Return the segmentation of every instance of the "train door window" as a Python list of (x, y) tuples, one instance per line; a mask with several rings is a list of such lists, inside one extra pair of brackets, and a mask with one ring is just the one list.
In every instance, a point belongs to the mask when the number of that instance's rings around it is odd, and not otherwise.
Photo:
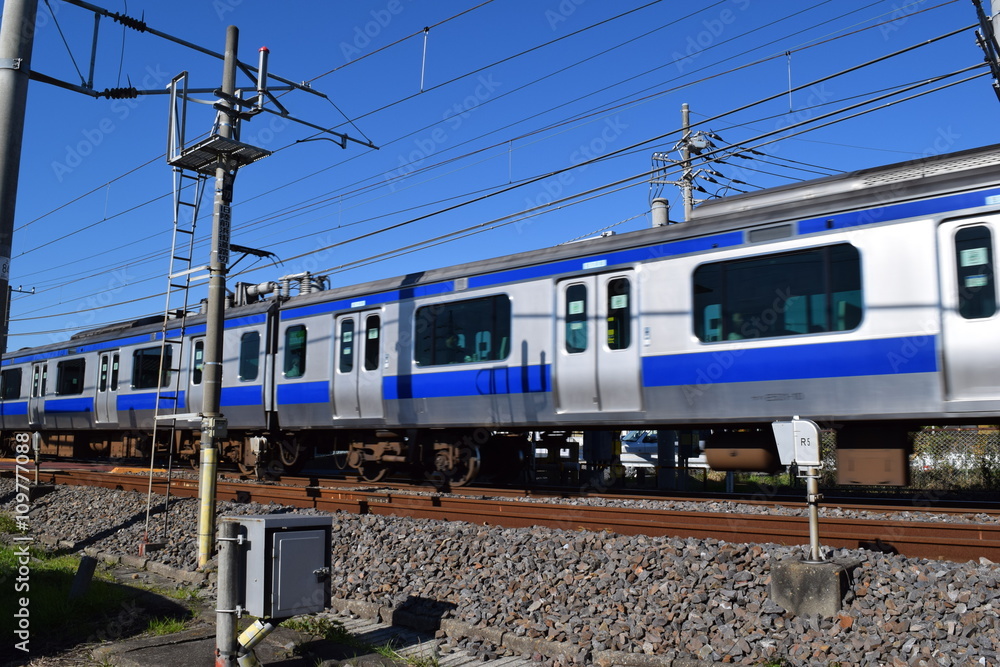
[(587, 287), (582, 284), (569, 285), (566, 291), (566, 301), (564, 317), (565, 321), (565, 351), (571, 354), (585, 352), (588, 346), (587, 316)]
[(242, 381), (252, 381), (257, 379), (259, 371), (260, 343), (260, 333), (256, 331), (252, 331), (243, 334), (241, 338), (240, 347), (239, 372), (239, 379)]
[(43, 364), (34, 366), (32, 380), (31, 397), (38, 397), (45, 396), (47, 388), (47, 364)]
[(283, 368), (284, 376), (290, 378), (302, 377), (305, 371), (307, 333), (305, 325), (294, 325), (285, 330), (285, 347)]
[(338, 364), (339, 373), (351, 373), (354, 367), (355, 333), (355, 321), (350, 318), (346, 318), (341, 321), (340, 333), (339, 337), (340, 341), (340, 350)]
[(958, 231), (955, 238), (959, 312), (964, 319), (978, 319), (990, 317), (996, 313), (996, 299), (992, 253), (992, 234), (986, 226), (964, 227)]
[(833, 246), (702, 265), (695, 270), (693, 278), (694, 330), (699, 339), (706, 342), (795, 335), (850, 330), (860, 325), (862, 313), (860, 259), (856, 248), (845, 243)]
[(627, 349), (630, 345), (631, 324), (630, 305), (631, 298), (630, 291), (630, 281), (625, 278), (616, 278), (608, 281), (607, 294), (607, 339), (608, 349), (617, 350)]
[(369, 315), (365, 321), (365, 328), (364, 369), (369, 371), (378, 369), (380, 350), (380, 317), (377, 315)]
[(482, 361), (498, 361), (507, 358), (511, 331), (511, 309), (509, 296), (497, 295), (488, 297), (427, 306), (418, 309), (416, 314), (415, 361), (422, 366), (429, 366)]
[(191, 381), (193, 385), (200, 385), (202, 382), (204, 366), (204, 340), (199, 340), (195, 342), (192, 352), (192, 374)]
[(20, 397), (21, 392), (22, 372), (22, 368), (6, 369), (0, 373), (0, 397), (5, 400), (16, 399)]
[(161, 371), (161, 346), (140, 349), (133, 352), (133, 362), (132, 387), (137, 389), (161, 387), (169, 386), (171, 374), (170, 370), (172, 359), (172, 346), (168, 345), (163, 348), (164, 352)]
[(85, 363), (85, 359), (73, 359), (57, 363), (57, 380), (56, 391), (57, 395), (77, 395), (83, 393), (84, 383)]
[(119, 369), (119, 354), (115, 353), (112, 358), (110, 381), (110, 391), (118, 391)]
[(102, 355), (100, 359), (98, 385), (98, 391), (103, 392), (107, 391), (108, 385), (110, 367), (108, 355)]

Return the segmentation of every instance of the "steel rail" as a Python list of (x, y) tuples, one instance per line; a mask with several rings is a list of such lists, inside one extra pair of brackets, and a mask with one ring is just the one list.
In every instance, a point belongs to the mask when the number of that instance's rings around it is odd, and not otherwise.
[[(700, 512), (526, 502), (493, 498), (474, 498), (437, 494), (394, 493), (390, 491), (311, 486), (295, 486), (219, 481), (218, 499), (248, 502), (269, 503), (334, 512), (343, 511), (358, 514), (392, 515), (509, 527), (545, 526), (567, 530), (608, 531), (621, 534), (718, 539), (738, 543), (771, 543), (808, 548), (808, 523), (806, 517), (734, 513)], [(904, 556), (956, 561), (986, 559), (1000, 563), (1000, 524), (968, 523), (825, 517), (820, 519), (820, 536), (823, 547), (860, 548), (899, 553)], [(53, 483), (97, 486), (127, 490), (146, 490), (149, 480), (137, 475), (74, 471), (51, 472)], [(197, 480), (173, 479), (170, 492), (176, 496), (197, 497)], [(166, 479), (154, 479), (153, 492), (165, 492)]]

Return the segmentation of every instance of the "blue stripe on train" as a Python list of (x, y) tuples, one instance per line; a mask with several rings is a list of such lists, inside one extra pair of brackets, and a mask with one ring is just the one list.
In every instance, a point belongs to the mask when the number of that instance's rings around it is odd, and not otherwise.
[(61, 399), (46, 399), (44, 403), (44, 409), (47, 414), (66, 413), (89, 413), (94, 411), (94, 398), (63, 398)]
[(938, 370), (936, 336), (929, 335), (895, 338), (818, 343), (805, 345), (730, 349), (643, 358), (643, 384), (647, 387), (695, 385), (862, 376), (888, 375), (933, 372)]
[(226, 407), (251, 406), (262, 406), (263, 402), (263, 397), (262, 384), (231, 387), (222, 387), (220, 398), (220, 407)]
[(279, 384), (276, 392), (278, 405), (288, 405), (329, 403), (330, 399), (329, 381), (317, 381), (315, 382), (299, 382)]
[(540, 365), (430, 372), (413, 375), (383, 377), (383, 396), (385, 400), (516, 394), (547, 392), (551, 390), (551, 364)]
[(27, 401), (19, 401), (17, 402), (0, 402), (0, 416), (23, 416), (28, 414), (28, 405)]
[[(137, 410), (147, 410), (151, 411), (155, 409), (156, 399), (156, 392), (145, 392), (147, 393), (129, 394), (121, 394), (117, 396), (116, 405), (118, 411)], [(164, 392), (161, 396), (159, 407), (169, 411), (173, 411), (184, 405), (185, 393), (183, 391), (179, 393), (179, 400), (174, 401), (175, 392)]]

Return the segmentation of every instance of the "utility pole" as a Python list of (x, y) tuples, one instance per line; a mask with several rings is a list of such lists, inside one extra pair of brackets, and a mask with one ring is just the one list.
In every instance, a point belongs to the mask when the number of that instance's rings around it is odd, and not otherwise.
[[(202, 419), (201, 426), (199, 491), (200, 505), (198, 529), (199, 567), (204, 566), (212, 554), (215, 535), (216, 469), (218, 460), (217, 440), (227, 435), (220, 404), (222, 373), (222, 344), (224, 324), (225, 281), (229, 256), (232, 192), (236, 169), (227, 153), (219, 152), (217, 159), (209, 274), (206, 332), (204, 354)], [(221, 100), (215, 106), (218, 111), (218, 136), (224, 140), (232, 139), (234, 126), (238, 123), (240, 109), (234, 109), (231, 101), (235, 93), (238, 40), (238, 27), (230, 25), (227, 29)]]
[(680, 147), (682, 174), (680, 180), (684, 210), (684, 220), (689, 222), (693, 209), (693, 177), (691, 165), (690, 138), (691, 140), (689, 107), (687, 103), (682, 103), (682, 136)]
[(6, 315), (0, 330), (0, 350), (6, 351), (10, 304), (9, 273), (24, 124), (37, 5), (37, 0), (5, 0), (0, 28), (0, 297), (3, 301), (0, 311)]

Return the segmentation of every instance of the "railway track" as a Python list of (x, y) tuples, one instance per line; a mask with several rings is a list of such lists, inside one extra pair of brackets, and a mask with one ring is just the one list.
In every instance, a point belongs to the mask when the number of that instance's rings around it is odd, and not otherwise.
[[(609, 531), (621, 534), (721, 539), (729, 542), (808, 545), (808, 526), (803, 503), (801, 516), (709, 511), (701, 512), (546, 502), (529, 502), (501, 497), (492, 489), (488, 498), (436, 493), (416, 493), (390, 489), (358, 488), (356, 483), (292, 484), (261, 484), (219, 480), (216, 495), (221, 500), (269, 503), (334, 512), (391, 515), (512, 527), (545, 526), (570, 530)], [(894, 552), (909, 557), (962, 561), (984, 558), (1000, 563), (1000, 522), (952, 522), (890, 518), (826, 517), (820, 518), (820, 540), (823, 547), (862, 548)], [(45, 480), (60, 484), (86, 485), (142, 492), (149, 490), (150, 477), (120, 473), (84, 471), (54, 471), (45, 474)], [(198, 497), (198, 481), (193, 479), (171, 479), (169, 493), (177, 497)], [(865, 512), (903, 513), (897, 505), (884, 506), (856, 505)], [(160, 495), (167, 492), (167, 479), (153, 476), (152, 491)], [(796, 506), (783, 498), (779, 504), (788, 509)], [(970, 513), (955, 507), (952, 512)]]

